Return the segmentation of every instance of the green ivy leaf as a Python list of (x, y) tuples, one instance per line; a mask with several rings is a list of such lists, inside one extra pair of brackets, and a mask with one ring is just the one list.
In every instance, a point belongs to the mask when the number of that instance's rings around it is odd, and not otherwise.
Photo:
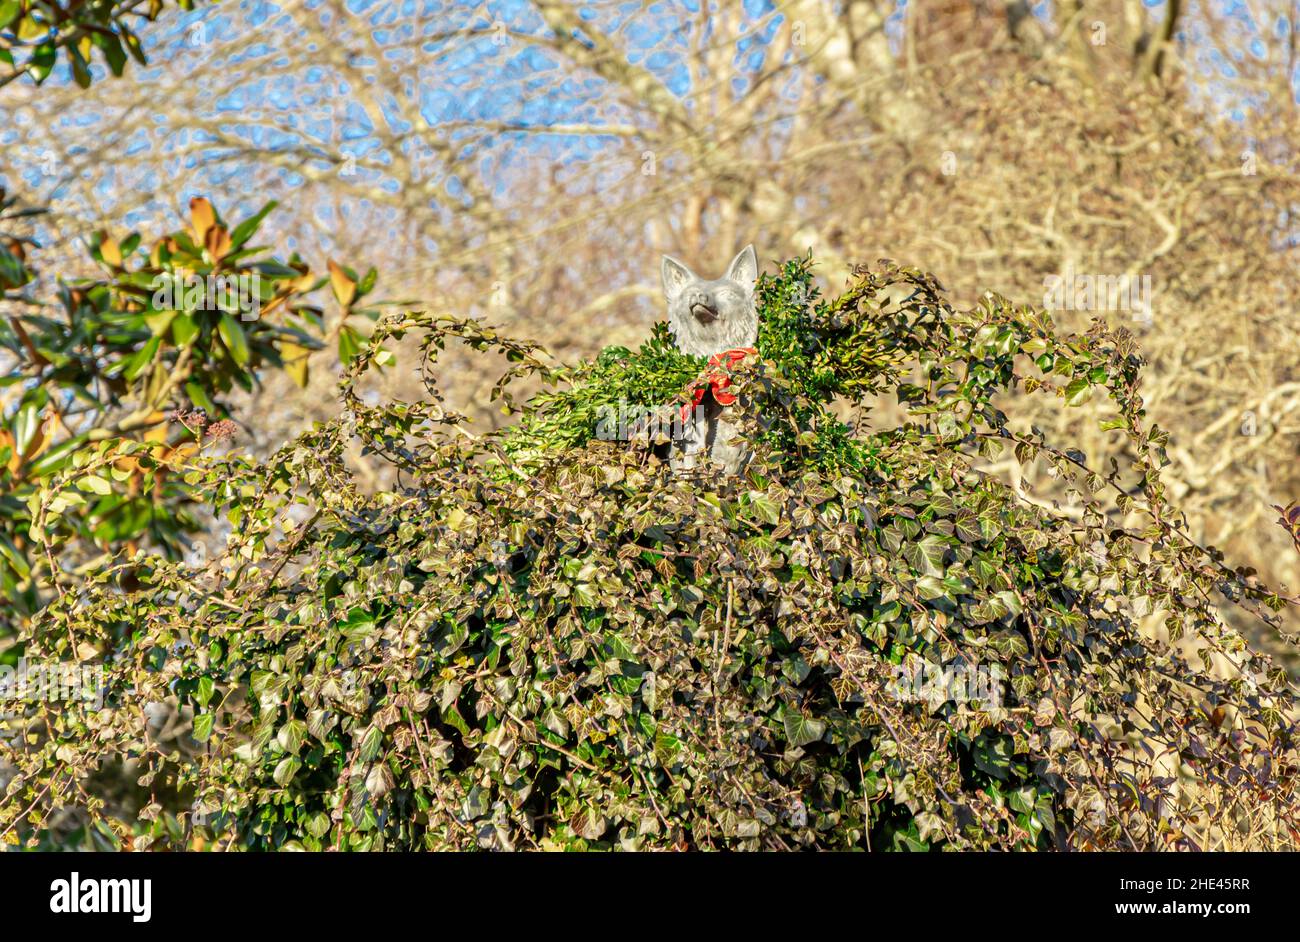
[(276, 765), (272, 777), (274, 782), (282, 787), (287, 787), (303, 764), (298, 758), (291, 756), (283, 759)]
[(192, 735), (194, 739), (201, 742), (207, 742), (210, 738), (213, 730), (215, 715), (208, 713), (201, 713), (194, 716), (192, 727)]
[(784, 712), (783, 723), (786, 738), (792, 746), (801, 747), (821, 739), (825, 734), (827, 725), (824, 721), (807, 717), (798, 711), (787, 707)]
[(1087, 375), (1076, 378), (1068, 384), (1065, 390), (1065, 398), (1067, 406), (1076, 407), (1085, 403), (1092, 397), (1092, 386)]

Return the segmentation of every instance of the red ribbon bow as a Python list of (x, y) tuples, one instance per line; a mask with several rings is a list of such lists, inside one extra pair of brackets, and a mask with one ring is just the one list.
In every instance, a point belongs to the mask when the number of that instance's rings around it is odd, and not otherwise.
[(747, 355), (756, 354), (757, 350), (753, 347), (731, 349), (714, 355), (708, 361), (709, 370), (689, 388), (693, 400), (681, 406), (681, 417), (683, 424), (687, 421), (694, 408), (701, 405), (707, 392), (712, 391), (715, 401), (722, 406), (733, 404), (736, 400), (736, 395), (724, 391), (730, 384), (729, 369)]

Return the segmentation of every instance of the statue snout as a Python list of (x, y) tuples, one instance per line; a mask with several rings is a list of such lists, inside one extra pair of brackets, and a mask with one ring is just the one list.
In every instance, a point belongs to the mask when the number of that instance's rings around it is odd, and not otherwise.
[(718, 311), (715, 303), (709, 294), (703, 291), (693, 291), (687, 299), (691, 313), (703, 323), (707, 324), (717, 319)]

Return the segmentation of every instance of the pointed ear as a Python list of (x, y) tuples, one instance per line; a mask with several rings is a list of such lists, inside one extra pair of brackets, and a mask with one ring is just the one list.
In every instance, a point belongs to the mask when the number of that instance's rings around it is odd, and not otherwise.
[(686, 283), (695, 279), (695, 276), (688, 267), (670, 256), (664, 254), (661, 265), (661, 271), (664, 293), (667, 300), (671, 301), (679, 295)]
[(755, 251), (752, 244), (747, 246), (734, 258), (729, 267), (727, 274), (728, 278), (749, 287), (753, 285), (758, 276), (758, 268)]

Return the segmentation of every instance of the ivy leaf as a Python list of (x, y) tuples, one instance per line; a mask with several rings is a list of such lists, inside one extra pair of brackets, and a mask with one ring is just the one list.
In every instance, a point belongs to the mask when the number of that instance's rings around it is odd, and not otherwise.
[(784, 711), (783, 722), (786, 738), (792, 746), (800, 747), (819, 740), (824, 736), (828, 725), (823, 721), (806, 717), (798, 711), (787, 707)]
[(932, 575), (927, 575), (917, 579), (915, 585), (918, 597), (923, 601), (931, 601), (937, 599), (950, 597), (947, 587), (942, 579)]
[(303, 764), (300, 759), (291, 756), (283, 759), (276, 765), (272, 777), (274, 782), (282, 787), (287, 787)]
[(210, 713), (201, 713), (194, 716), (192, 724), (192, 737), (199, 742), (207, 742), (210, 738), (213, 730), (215, 715)]
[(948, 547), (947, 540), (941, 535), (930, 533), (918, 541), (904, 544), (902, 548), (903, 556), (912, 568), (922, 575), (935, 576), (942, 576), (944, 569), (942, 564)]
[(608, 823), (604, 815), (594, 808), (589, 807), (583, 809), (570, 820), (570, 825), (576, 833), (585, 839), (593, 841), (598, 840), (608, 828)]
[(751, 490), (748, 494), (748, 507), (749, 515), (764, 521), (769, 524), (774, 525), (780, 520), (781, 512), (781, 506), (765, 493)]
[(963, 542), (970, 543), (978, 541), (984, 537), (984, 533), (979, 517), (969, 510), (962, 510), (954, 520), (954, 532)]
[(1068, 406), (1075, 407), (1084, 404), (1092, 397), (1093, 388), (1087, 375), (1076, 378), (1068, 384), (1065, 390), (1065, 399)]
[[(1029, 645), (1025, 638), (1018, 632), (1010, 630), (1006, 630), (997, 633), (988, 640), (989, 647), (1008, 658), (1024, 656), (1029, 650)], [(1017, 602), (1017, 611), (1019, 607)]]
[(361, 740), (358, 756), (362, 762), (370, 762), (378, 756), (382, 742), (383, 736), (381, 729), (377, 726), (371, 725), (366, 730)]
[(1012, 755), (1011, 744), (1006, 737), (998, 737), (990, 738), (987, 734), (978, 740), (972, 754), (976, 768), (997, 779), (1004, 781), (1010, 780), (1010, 768)]
[(205, 676), (199, 679), (195, 695), (195, 701), (201, 706), (206, 706), (213, 696), (215, 689), (215, 682), (211, 677)]
[(387, 763), (379, 762), (372, 767), (365, 780), (365, 787), (368, 794), (374, 798), (381, 798), (391, 790), (394, 784), (394, 778), (392, 772)]

